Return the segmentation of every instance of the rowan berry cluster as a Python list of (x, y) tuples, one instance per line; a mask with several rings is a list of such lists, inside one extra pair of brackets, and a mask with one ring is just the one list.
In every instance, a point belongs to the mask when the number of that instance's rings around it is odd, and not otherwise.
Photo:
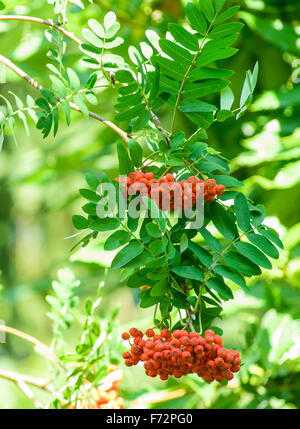
[(144, 367), (146, 375), (153, 377), (159, 376), (161, 380), (167, 380), (172, 375), (177, 378), (194, 373), (203, 378), (208, 384), (215, 380), (219, 382), (233, 379), (233, 373), (240, 371), (241, 360), (238, 352), (234, 350), (228, 350), (224, 348), (221, 337), (216, 335), (214, 331), (209, 329), (205, 331), (204, 337), (194, 331), (189, 333), (185, 330), (176, 330), (172, 333), (166, 329), (161, 330), (160, 334), (156, 334), (152, 329), (148, 329), (145, 333), (135, 328), (130, 328), (129, 333), (125, 332), (122, 335), (123, 340), (128, 340), (131, 345), (130, 351), (123, 353), (126, 367), (136, 365), (140, 362), (144, 362)]
[(124, 194), (125, 200), (131, 195), (139, 194), (142, 196), (147, 196), (155, 201), (162, 210), (168, 210), (173, 211), (177, 209), (186, 209), (195, 206), (198, 197), (203, 196), (204, 202), (213, 201), (216, 195), (221, 196), (225, 190), (225, 185), (217, 185), (214, 179), (203, 180), (199, 179), (195, 176), (191, 176), (186, 180), (176, 181), (174, 176), (170, 173), (156, 180), (152, 172), (144, 173), (140, 171), (129, 173), (129, 177), (115, 179), (125, 187)]

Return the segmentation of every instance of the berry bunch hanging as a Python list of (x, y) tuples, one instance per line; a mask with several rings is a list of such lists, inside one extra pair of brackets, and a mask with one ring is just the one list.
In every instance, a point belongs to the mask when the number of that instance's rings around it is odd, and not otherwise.
[(221, 382), (233, 379), (233, 373), (240, 371), (241, 360), (238, 352), (234, 350), (228, 350), (223, 347), (223, 343), (220, 336), (210, 329), (206, 330), (204, 337), (195, 332), (189, 332), (185, 330), (176, 330), (172, 333), (167, 329), (161, 330), (160, 334), (155, 334), (154, 329), (149, 329), (145, 332), (146, 338), (144, 338), (144, 333), (136, 328), (130, 328), (129, 333), (125, 332), (122, 335), (123, 340), (127, 340), (134, 339), (129, 352), (123, 352), (123, 357), (125, 361), (125, 365), (130, 367), (144, 361), (144, 366), (146, 375), (153, 377), (159, 376), (161, 380), (166, 380), (171, 376), (178, 378), (188, 374), (196, 374), (208, 383), (215, 381)]
[(195, 206), (197, 198), (203, 194), (204, 201), (214, 201), (216, 196), (222, 196), (225, 191), (225, 186), (221, 184), (217, 185), (216, 181), (213, 179), (202, 180), (195, 176), (191, 176), (186, 180), (176, 181), (175, 177), (170, 173), (156, 180), (152, 172), (143, 173), (142, 171), (130, 172), (129, 176), (122, 178), (116, 178), (117, 181), (124, 186), (124, 197), (126, 198), (138, 194), (142, 196), (146, 196), (152, 199), (156, 202), (160, 209), (168, 208), (172, 211), (179, 209), (184, 209)]

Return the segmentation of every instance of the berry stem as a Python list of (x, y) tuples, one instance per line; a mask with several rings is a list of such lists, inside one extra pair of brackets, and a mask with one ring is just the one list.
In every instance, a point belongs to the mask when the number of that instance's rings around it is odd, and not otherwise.
[(190, 162), (183, 158), (182, 161), (194, 169), (197, 173), (198, 174), (200, 175), (203, 180), (206, 180), (205, 176), (192, 164)]

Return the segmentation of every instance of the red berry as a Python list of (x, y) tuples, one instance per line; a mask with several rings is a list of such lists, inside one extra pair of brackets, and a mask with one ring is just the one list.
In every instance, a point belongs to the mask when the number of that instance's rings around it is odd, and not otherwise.
[(125, 365), (129, 367), (133, 365), (133, 363), (132, 359), (126, 359), (125, 361)]
[(171, 332), (167, 329), (163, 329), (161, 332), (161, 336), (164, 338), (168, 338), (171, 337)]
[(153, 329), (147, 329), (145, 335), (146, 333), (146, 336), (150, 338), (154, 336), (155, 334)]
[(223, 185), (217, 185), (216, 188), (216, 194), (219, 196), (223, 195), (223, 194), (225, 191), (225, 186)]
[(216, 366), (221, 367), (223, 367), (224, 364), (224, 360), (221, 358), (219, 357), (215, 359), (215, 362)]
[(157, 361), (161, 361), (163, 357), (163, 354), (159, 352), (155, 352), (157, 353), (154, 353), (153, 358)]
[(154, 174), (152, 172), (149, 172), (145, 173), (145, 178), (148, 180), (152, 180), (154, 178)]
[(123, 332), (121, 336), (123, 340), (127, 340), (131, 337), (130, 336), (127, 332), (124, 332), (124, 334)]
[(172, 174), (170, 173), (168, 173), (165, 177), (169, 182), (173, 182), (175, 180)]
[(139, 332), (138, 329), (134, 328), (131, 328), (129, 331), (129, 332), (132, 337), (134, 337), (138, 336)]
[(182, 359), (186, 361), (192, 360), (191, 359), (191, 353), (187, 351), (183, 351), (185, 352), (182, 352)]

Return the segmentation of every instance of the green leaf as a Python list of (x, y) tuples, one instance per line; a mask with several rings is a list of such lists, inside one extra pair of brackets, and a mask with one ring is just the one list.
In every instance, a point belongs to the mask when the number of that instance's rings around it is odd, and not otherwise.
[(134, 82), (134, 77), (132, 73), (128, 70), (118, 70), (115, 74), (116, 81), (120, 82), (121, 83), (128, 83)]
[(184, 278), (200, 281), (202, 281), (204, 280), (204, 276), (202, 272), (198, 268), (190, 266), (178, 266), (172, 269), (172, 271), (177, 275)]
[(96, 73), (92, 73), (89, 78), (85, 86), (86, 86), (87, 89), (92, 89), (97, 81), (97, 75)]
[(36, 99), (35, 102), (40, 108), (44, 110), (48, 113), (52, 112), (51, 111), (51, 108), (48, 103), (44, 98), (39, 97), (39, 98)]
[(128, 144), (130, 155), (133, 162), (136, 167), (140, 167), (142, 163), (143, 156), (143, 152), (141, 147), (137, 141), (135, 140), (130, 140)]
[(252, 263), (249, 259), (242, 255), (237, 252), (231, 252), (231, 251), (226, 253), (223, 257), (223, 258), (227, 264), (239, 272), (243, 274), (249, 276), (262, 274), (260, 268), (256, 264)]
[(104, 26), (107, 31), (110, 27), (116, 23), (117, 19), (116, 15), (113, 11), (109, 11), (104, 17)]
[(70, 116), (71, 110), (69, 102), (65, 101), (61, 104), (61, 105), (65, 115), (67, 125), (69, 126), (70, 124)]
[(179, 110), (183, 112), (213, 112), (217, 110), (217, 107), (211, 104), (198, 100), (183, 100), (179, 106)]
[(221, 175), (214, 175), (213, 177), (216, 181), (217, 184), (221, 184), (225, 186), (226, 188), (229, 187), (240, 187), (245, 185), (233, 176)]
[(121, 268), (129, 262), (131, 261), (142, 253), (144, 249), (143, 245), (142, 245), (138, 242), (134, 240), (132, 240), (129, 244), (122, 249), (121, 250), (115, 257), (112, 262), (111, 267), (113, 269)]
[(6, 8), (6, 6), (1, 0), (0, 2), (0, 10), (2, 10)]
[(217, 15), (220, 11), (221, 11), (223, 7), (226, 2), (226, 0), (215, 0), (215, 7)]
[(213, 39), (217, 38), (224, 38), (233, 34), (239, 32), (244, 25), (243, 23), (235, 22), (231, 23), (228, 23), (219, 25), (212, 30), (209, 34), (209, 37)]
[(176, 41), (186, 48), (197, 52), (199, 48), (199, 46), (197, 38), (191, 33), (177, 24), (173, 23), (170, 23), (168, 27), (170, 32)]
[(215, 290), (221, 296), (227, 299), (233, 299), (233, 295), (231, 290), (230, 289), (224, 282), (222, 279), (214, 277), (212, 277), (207, 281), (207, 285), (211, 288)]
[(215, 21), (216, 24), (219, 24), (225, 21), (230, 19), (239, 11), (240, 7), (241, 6), (233, 6), (218, 16)]
[(230, 77), (234, 72), (230, 70), (224, 69), (218, 69), (201, 67), (197, 67), (188, 75), (189, 81), (193, 82), (198, 80), (209, 79), (220, 79)]
[(73, 215), (72, 220), (73, 224), (75, 228), (80, 230), (83, 229), (87, 229), (88, 227), (88, 220), (82, 216), (78, 215)]
[(164, 57), (158, 56), (154, 56), (151, 60), (155, 63), (153, 64), (158, 64), (162, 72), (168, 76), (181, 82), (184, 78), (185, 74), (185, 69), (181, 64), (175, 63), (175, 61), (169, 59)]
[(187, 235), (185, 233), (181, 235), (180, 242), (180, 253), (183, 253), (188, 247), (189, 243)]
[(268, 269), (272, 269), (272, 266), (268, 258), (257, 248), (251, 244), (250, 243), (242, 242), (236, 242), (234, 245), (239, 252), (248, 256), (246, 257), (254, 263), (264, 268)]
[(145, 110), (145, 111), (140, 114), (140, 115), (135, 121), (132, 127), (132, 131), (135, 132), (136, 132), (144, 128), (148, 123), (151, 117), (151, 115), (149, 111)]
[(145, 206), (150, 212), (150, 215), (152, 219), (157, 219), (160, 225), (160, 228), (164, 234), (167, 222), (167, 220), (164, 216), (162, 211), (160, 210), (155, 201), (150, 198), (146, 196), (143, 196), (142, 199)]
[(85, 174), (85, 178), (88, 185), (95, 191), (96, 191), (101, 181), (101, 175), (98, 173), (88, 172)]
[(93, 32), (97, 34), (101, 39), (104, 38), (105, 38), (105, 31), (103, 27), (99, 22), (94, 19), (90, 19), (88, 22), (89, 27), (91, 28)]
[(58, 78), (56, 76), (50, 75), (50, 79), (52, 82), (52, 87), (55, 93), (57, 93), (59, 97), (63, 98), (64, 99), (67, 95), (67, 91), (65, 86), (63, 82)]
[(114, 218), (107, 217), (105, 218), (99, 218), (95, 220), (91, 220), (89, 224), (89, 228), (95, 231), (99, 231), (103, 232), (104, 231), (108, 231), (113, 230), (119, 227), (120, 225), (118, 220)]
[(161, 280), (161, 281), (157, 283), (151, 288), (150, 293), (151, 296), (156, 297), (165, 295), (166, 292), (168, 288), (168, 282), (165, 278)]
[(234, 100), (234, 95), (230, 87), (227, 87), (221, 91), (221, 95), (220, 108), (222, 110), (230, 110), (233, 104)]
[(183, 94), (185, 98), (197, 98), (205, 96), (212, 93), (217, 92), (228, 86), (229, 82), (227, 80), (219, 79), (212, 79), (203, 82), (197, 83), (193, 83), (186, 85), (183, 91)]
[(58, 130), (59, 122), (59, 111), (57, 107), (55, 107), (52, 112), (53, 114), (53, 122), (54, 124), (53, 129), (53, 133), (55, 137), (56, 135)]
[(133, 64), (135, 64), (137, 66), (143, 63), (143, 60), (141, 55), (137, 48), (133, 46), (130, 46), (128, 50), (128, 53), (131, 60)]
[(70, 68), (67, 68), (67, 72), (68, 78), (70, 84), (70, 88), (74, 91), (78, 91), (80, 88), (80, 82), (79, 78), (76, 73), (75, 71)]
[(166, 247), (164, 243), (160, 240), (155, 240), (157, 241), (152, 241), (149, 246), (149, 248), (150, 252), (156, 256), (161, 255), (166, 249)]
[(208, 128), (213, 123), (214, 117), (212, 113), (208, 112), (204, 112), (200, 113), (186, 113), (186, 116), (194, 123), (204, 130)]
[(265, 209), (263, 205), (262, 204), (258, 204), (258, 205), (250, 207), (250, 213), (252, 221), (252, 223), (254, 226), (258, 226), (261, 224), (265, 217)]
[(206, 32), (207, 28), (207, 24), (205, 19), (203, 15), (196, 5), (192, 3), (188, 3), (186, 7), (186, 14), (192, 26), (200, 35), (204, 35)]
[(196, 255), (198, 259), (201, 263), (209, 269), (213, 262), (211, 254), (206, 250), (195, 243), (190, 241), (188, 246), (191, 251)]
[(141, 112), (145, 110), (145, 106), (144, 104), (140, 104), (135, 106), (130, 109), (128, 109), (124, 112), (121, 113), (116, 116), (116, 120), (121, 122), (130, 120), (135, 118), (141, 114)]
[(212, 220), (214, 225), (221, 234), (226, 238), (231, 241), (232, 241), (238, 236), (238, 232), (234, 221), (232, 217), (228, 211), (220, 204), (216, 203), (211, 205), (211, 214)]
[(214, 20), (215, 14), (215, 13), (211, 0), (198, 0), (200, 8), (203, 13), (208, 21), (210, 22)]
[(119, 162), (119, 170), (121, 175), (127, 175), (131, 172), (134, 171), (134, 167), (133, 163), (129, 157), (129, 156), (128, 152), (123, 143), (119, 141), (117, 144), (117, 150)]
[(238, 49), (232, 48), (221, 48), (217, 49), (213, 49), (212, 51), (203, 52), (199, 57), (197, 61), (197, 65), (198, 67), (203, 66), (205, 66), (211, 63), (211, 62), (223, 59), (230, 57), (234, 55), (238, 52)]
[(213, 250), (218, 253), (219, 253), (223, 250), (222, 246), (216, 238), (204, 227), (202, 227), (199, 231), (208, 246)]
[(214, 272), (221, 276), (229, 279), (238, 285), (246, 290), (249, 290), (246, 284), (244, 279), (238, 272), (234, 271), (231, 269), (220, 264), (217, 264), (214, 268)]
[(219, 111), (218, 112), (216, 118), (218, 122), (223, 122), (234, 115), (233, 114), (231, 111), (227, 110), (221, 110)]
[(82, 196), (89, 201), (93, 202), (97, 202), (99, 201), (101, 197), (93, 191), (88, 189), (80, 189), (79, 191)]
[(109, 251), (114, 250), (124, 245), (129, 242), (130, 238), (130, 234), (126, 231), (122, 230), (118, 231), (116, 231), (109, 236), (106, 241), (104, 245), (104, 250)]
[(89, 113), (88, 108), (87, 108), (85, 103), (84, 98), (81, 94), (75, 94), (73, 98), (75, 103), (79, 108), (86, 118), (90, 117), (89, 116)]
[(154, 297), (150, 296), (150, 290), (144, 290), (146, 291), (142, 291), (139, 295), (140, 300), (141, 298), (140, 307), (143, 308), (148, 308), (156, 304), (158, 301), (157, 297)]
[(177, 134), (176, 132), (170, 141), (170, 146), (172, 150), (176, 149), (182, 145), (183, 145), (185, 136), (186, 135), (182, 132), (178, 132)]
[(270, 228), (266, 227), (263, 225), (262, 225), (257, 228), (259, 232), (271, 241), (277, 246), (283, 249), (284, 247), (282, 242), (278, 236), (277, 233), (273, 232)]
[(156, 224), (153, 222), (146, 224), (146, 229), (148, 233), (151, 237), (158, 238), (160, 238), (162, 235), (161, 231), (157, 224)]
[[(147, 280), (146, 276), (149, 271), (149, 269), (145, 268), (136, 272), (130, 276), (127, 280), (127, 286), (131, 288), (136, 288), (147, 285), (148, 287), (149, 280)], [(152, 284), (152, 281), (150, 281), (150, 284)]]
[(117, 109), (122, 109), (140, 104), (143, 98), (141, 93), (139, 92), (131, 94), (124, 96), (118, 97), (119, 104), (115, 105), (116, 110)]
[(192, 63), (193, 59), (193, 55), (186, 49), (180, 46), (169, 40), (165, 39), (160, 39), (159, 43), (162, 50), (165, 53), (175, 61), (179, 62), (180, 64), (184, 64), (186, 68)]
[(234, 202), (234, 207), (237, 223), (239, 227), (243, 232), (247, 232), (251, 228), (250, 221), (250, 210), (249, 212), (247, 197), (246, 199), (245, 195), (239, 192), (236, 196)]
[(277, 249), (267, 238), (262, 235), (252, 232), (247, 234), (247, 237), (251, 243), (258, 247), (259, 249), (269, 256), (275, 259), (279, 259), (279, 253)]

